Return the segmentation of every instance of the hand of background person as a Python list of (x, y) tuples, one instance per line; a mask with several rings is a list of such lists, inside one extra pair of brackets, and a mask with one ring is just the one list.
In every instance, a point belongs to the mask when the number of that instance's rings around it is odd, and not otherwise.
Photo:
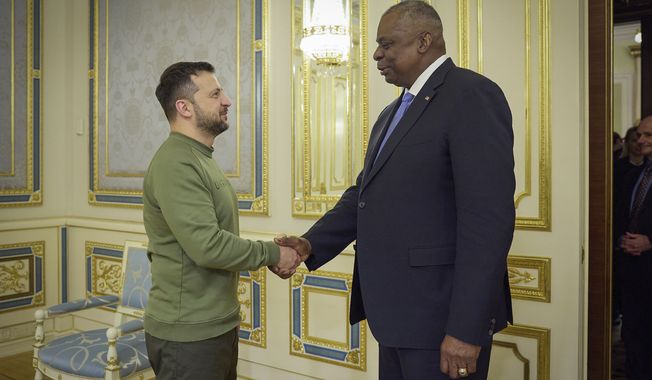
[(652, 249), (652, 245), (647, 235), (635, 234), (626, 232), (621, 239), (621, 248), (628, 254), (636, 256), (640, 256), (642, 252)]
[(302, 237), (295, 236), (279, 235), (274, 240), (277, 245), (286, 247), (290, 247), (297, 251), (300, 257), (302, 262), (308, 259), (311, 253), (311, 246), (310, 242), (306, 239)]
[(476, 372), (476, 364), (480, 353), (481, 347), (467, 343), (449, 335), (446, 335), (440, 347), (440, 370), (452, 379), (463, 378), (458, 374), (458, 369), (465, 368), (467, 372), (467, 376)]

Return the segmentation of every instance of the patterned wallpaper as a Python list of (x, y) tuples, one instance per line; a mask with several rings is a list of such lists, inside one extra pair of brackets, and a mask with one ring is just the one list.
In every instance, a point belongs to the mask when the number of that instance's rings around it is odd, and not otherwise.
[[(264, 41), (262, 27), (264, 9), (262, 0), (213, 2), (209, 0), (197, 0), (190, 2), (178, 2), (167, 0), (144, 0), (135, 2), (126, 0), (91, 0), (91, 65), (89, 74), (91, 97), (91, 121), (93, 125), (91, 169), (93, 175), (90, 202), (142, 203), (142, 177), (154, 153), (168, 135), (169, 126), (154, 93), (160, 75), (167, 66), (178, 61), (207, 61), (215, 65), (217, 77), (233, 101), (230, 111), (230, 129), (216, 139), (215, 146), (215, 158), (230, 179), (240, 198), (252, 200), (265, 194), (261, 190), (266, 181), (262, 176), (264, 162), (260, 158), (264, 153), (263, 126), (256, 117), (262, 117), (263, 99), (252, 96), (255, 86), (263, 80), (262, 73), (254, 73), (254, 56), (263, 58)], [(260, 29), (260, 35), (254, 36), (254, 28)], [(102, 198), (102, 193), (112, 196)]]

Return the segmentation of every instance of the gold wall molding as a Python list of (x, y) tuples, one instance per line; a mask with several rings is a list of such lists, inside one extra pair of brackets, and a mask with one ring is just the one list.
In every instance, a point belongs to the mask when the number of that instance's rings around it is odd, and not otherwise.
[[(350, 295), (352, 283), (352, 275), (344, 273), (323, 271), (310, 272), (300, 268), (290, 281), (290, 355), (299, 356), (340, 366), (366, 371), (366, 321), (362, 321), (352, 326), (349, 323), (349, 315)], [(325, 337), (321, 336), (310, 327), (310, 299), (311, 295), (342, 298), (346, 305), (341, 316), (344, 327), (345, 341), (338, 341), (331, 336)]]
[(551, 303), (551, 258), (526, 256), (508, 255), (508, 274), (512, 298)]
[[(86, 293), (88, 297), (96, 296), (109, 295), (121, 296), (120, 292), (122, 285), (122, 258), (124, 246), (115, 244), (93, 241), (85, 241), (86, 281)], [(113, 310), (116, 306), (102, 307)]]
[[(217, 75), (227, 76), (232, 68), (236, 83), (228, 86), (233, 92), (235, 118), (231, 129), (215, 141), (215, 154), (237, 194), (239, 211), (243, 214), (265, 215), (269, 213), (268, 129), (267, 0), (233, 1), (228, 3), (228, 11), (234, 13), (233, 24), (213, 23), (200, 34), (230, 36), (223, 42), (236, 57), (226, 57), (202, 46), (170, 45), (159, 38), (162, 32), (157, 27), (162, 23), (152, 22), (145, 26), (135, 16), (123, 22), (142, 29), (119, 44), (121, 49), (114, 47), (114, 40), (120, 40), (122, 30), (131, 30), (109, 25), (122, 19), (110, 0), (92, 0), (90, 10), (90, 31), (89, 52), (90, 66), (87, 73), (90, 93), (89, 112), (90, 134), (88, 201), (90, 205), (135, 208), (142, 208), (142, 181), (149, 159), (167, 135), (167, 124), (158, 105), (137, 108), (125, 103), (124, 97), (134, 97), (134, 90), (130, 84), (140, 78), (156, 79), (165, 66), (188, 55), (187, 49), (195, 50), (196, 60), (210, 60), (218, 69)], [(198, 17), (201, 10), (196, 7), (185, 7), (177, 11), (159, 7), (157, 2), (151, 0), (148, 4), (157, 11), (148, 13), (164, 20), (172, 10), (188, 36), (181, 39), (196, 41), (199, 33), (189, 19)], [(146, 49), (134, 52), (132, 37), (150, 39)], [(137, 128), (148, 132), (137, 139), (132, 138), (134, 126), (127, 122), (132, 119), (141, 121)], [(131, 2), (128, 15), (143, 13), (142, 2)], [(135, 54), (151, 55), (146, 65), (141, 65)], [(133, 78), (121, 74), (130, 70), (139, 73)], [(150, 91), (151, 79), (141, 85)], [(126, 70), (117, 64), (124, 61), (130, 67)], [(130, 149), (139, 155), (124, 155)], [(194, 21), (198, 24), (206, 23), (206, 18)], [(228, 76), (219, 78), (224, 82), (229, 82)], [(227, 68), (220, 72), (220, 67), (226, 64)]]
[[(551, 168), (550, 135), (550, 23), (549, 0), (523, 0), (524, 8), (524, 36), (523, 55), (525, 66), (524, 81), (525, 85), (524, 94), (512, 94), (525, 99), (523, 146), (525, 152), (523, 157), (515, 157), (516, 160), (523, 160), (522, 186), (515, 195), (515, 204), (517, 208), (516, 228), (524, 230), (551, 230)], [(483, 13), (483, 0), (457, 0), (458, 28), (458, 43), (459, 65), (484, 73), (486, 57), (484, 50), (484, 39), (491, 31), (484, 30)], [(538, 198), (536, 202), (537, 211), (535, 216), (519, 208), (525, 198), (534, 196), (532, 189), (532, 162), (538, 163)], [(533, 135), (532, 117), (537, 120), (538, 157), (533, 159), (532, 141)], [(532, 78), (532, 41), (535, 36), (537, 40), (537, 76)], [(538, 92), (535, 99), (539, 107), (538, 116), (532, 113), (533, 83), (536, 77)], [(471, 32), (471, 18), (472, 10), (476, 15), (475, 24), (476, 32), (474, 38)], [(472, 42), (476, 44), (477, 54), (475, 62), (470, 54)], [(533, 21), (532, 3), (536, 3), (537, 17)], [(536, 32), (533, 36), (530, 30), (532, 21), (536, 22)], [(486, 73), (490, 78), (492, 73)], [(521, 173), (516, 173), (518, 179)]]
[[(509, 326), (500, 332), (497, 336), (517, 338), (524, 338), (530, 340), (534, 340), (536, 344), (536, 380), (550, 380), (550, 329), (546, 328), (524, 325), (516, 324)], [(502, 339), (495, 339), (494, 342), (497, 346), (516, 348), (515, 355), (520, 361), (524, 363), (524, 367), (529, 368), (529, 363), (525, 362), (532, 360), (523, 356), (518, 348), (520, 342), (509, 342)], [(529, 380), (529, 376), (523, 378)]]
[[(42, 204), (42, 145), (41, 112), (42, 107), (41, 84), (42, 10), (42, 0), (27, 0), (18, 2), (12, 0), (7, 3), (10, 9), (5, 10), (9, 15), (9, 67), (0, 67), (5, 73), (0, 75), (8, 76), (9, 108), (8, 124), (0, 123), (0, 132), (5, 130), (10, 143), (1, 153), (6, 154), (9, 165), (8, 169), (0, 172), (0, 208), (7, 207), (33, 206)], [(16, 89), (24, 81), (24, 98), (16, 99)], [(24, 19), (16, 19), (16, 5), (25, 8)], [(16, 33), (16, 27), (24, 29), (24, 40), (16, 41), (16, 36), (22, 33)], [(24, 62), (24, 66), (17, 66), (15, 61)], [(17, 167), (24, 166), (24, 171), (15, 171)], [(23, 122), (17, 124), (18, 114)], [(23, 107), (16, 107), (20, 103)]]
[(45, 241), (30, 241), (0, 245), (0, 313), (39, 306), (45, 304)]
[(264, 348), (266, 347), (266, 277), (267, 269), (264, 267), (256, 271), (241, 271), (239, 281), (237, 293), (241, 308), (240, 316), (241, 320), (239, 334), (240, 342), (243, 343)]
[(367, 29), (367, 0), (350, 0), (349, 29), (353, 42), (349, 60), (341, 66), (325, 68), (305, 57), (299, 46), (302, 35), (303, 10), (304, 0), (293, 0), (291, 16), (292, 62), (294, 73), (292, 87), (292, 215), (303, 217), (319, 217), (336, 204), (344, 190), (353, 184), (362, 166), (368, 138), (368, 52)]

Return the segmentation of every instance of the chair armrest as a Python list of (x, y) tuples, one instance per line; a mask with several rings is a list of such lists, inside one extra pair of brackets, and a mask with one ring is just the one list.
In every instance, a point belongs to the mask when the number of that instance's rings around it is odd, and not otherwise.
[(116, 327), (120, 332), (120, 335), (123, 335), (131, 333), (137, 331), (141, 330), (145, 327), (144, 326), (143, 320), (139, 319), (136, 319), (122, 324)]
[(47, 313), (46, 317), (56, 315), (68, 313), (97, 307), (110, 305), (119, 302), (119, 296), (109, 295), (105, 295), (103, 296), (96, 296), (85, 299), (81, 299), (65, 303), (55, 305), (51, 307), (47, 308)]

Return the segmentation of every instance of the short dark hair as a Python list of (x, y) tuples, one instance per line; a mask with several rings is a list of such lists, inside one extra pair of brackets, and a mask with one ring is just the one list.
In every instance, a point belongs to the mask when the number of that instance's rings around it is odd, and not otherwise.
[(412, 23), (415, 21), (421, 22), (432, 27), (438, 28), (442, 28), (442, 22), (440, 17), (436, 10), (429, 4), (423, 1), (411, 0), (407, 1), (402, 1), (392, 6), (385, 11), (383, 15), (390, 13), (399, 12), (402, 20), (408, 20)]
[(210, 63), (201, 61), (199, 62), (178, 62), (171, 65), (161, 74), (160, 80), (155, 92), (157, 98), (163, 109), (167, 119), (171, 122), (176, 116), (176, 101), (180, 99), (193, 99), (194, 93), (199, 90), (196, 85), (192, 82), (191, 76), (196, 76), (203, 72), (215, 73), (215, 69)]

